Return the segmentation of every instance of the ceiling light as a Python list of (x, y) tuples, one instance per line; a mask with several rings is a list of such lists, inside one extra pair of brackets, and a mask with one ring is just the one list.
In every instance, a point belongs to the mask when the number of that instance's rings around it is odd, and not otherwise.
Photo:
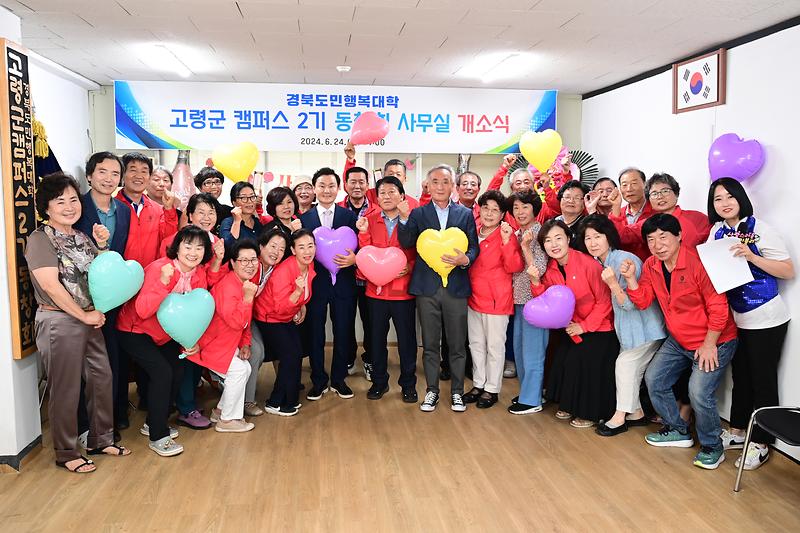
[(193, 73), (204, 72), (210, 72), (215, 70), (214, 63), (201, 53), (187, 46), (177, 44), (155, 43), (150, 42), (136, 46), (137, 54), (146, 65), (156, 71), (172, 73), (184, 78), (189, 78)]
[(534, 55), (530, 53), (516, 52), (493, 52), (476, 56), (467, 64), (462, 67), (454, 74), (459, 77), (479, 79), (486, 83), (501, 79), (512, 78), (531, 71), (536, 64)]
[(336, 70), (341, 73), (348, 72), (351, 70), (351, 66), (345, 65), (338, 65), (340, 66), (336, 66)]

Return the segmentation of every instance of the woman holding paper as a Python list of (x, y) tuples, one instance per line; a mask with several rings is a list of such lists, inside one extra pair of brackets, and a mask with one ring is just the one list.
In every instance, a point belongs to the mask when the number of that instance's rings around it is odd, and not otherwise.
[(614, 415), (596, 428), (596, 433), (602, 436), (613, 436), (627, 431), (629, 426), (647, 425), (648, 421), (642, 410), (639, 398), (640, 385), (647, 367), (666, 336), (663, 315), (655, 302), (643, 310), (638, 309), (625, 294), (627, 283), (620, 273), (620, 267), (623, 261), (630, 260), (635, 267), (637, 280), (641, 275), (642, 262), (636, 255), (620, 249), (621, 244), (619, 235), (613, 223), (605, 215), (593, 214), (583, 219), (577, 240), (581, 249), (597, 259), (604, 266), (601, 277), (611, 291), (614, 316), (614, 327), (622, 350), (617, 357), (615, 365), (616, 397), (616, 410)]
[(559, 345), (549, 377), (546, 398), (559, 404), (557, 418), (566, 420), (572, 418), (570, 425), (577, 428), (587, 428), (613, 414), (615, 405), (614, 366), (619, 349), (619, 343), (613, 329), (613, 315), (610, 290), (601, 278), (602, 266), (594, 259), (585, 253), (569, 248), (571, 231), (564, 221), (553, 219), (546, 222), (537, 236), (538, 242), (550, 259), (543, 275), (534, 264), (526, 269), (531, 279), (531, 292), (534, 297), (541, 296), (550, 285), (567, 285), (575, 295), (575, 307), (572, 320), (564, 330), (570, 338), (563, 338)]
[[(709, 237), (714, 239), (733, 238), (731, 248), (733, 255), (747, 260), (754, 280), (726, 292), (739, 333), (739, 345), (732, 363), (733, 390), (730, 417), (731, 430), (722, 432), (723, 445), (726, 449), (743, 448), (746, 428), (752, 412), (755, 408), (779, 404), (777, 375), (779, 362), (790, 319), (789, 311), (779, 292), (778, 279), (790, 279), (794, 277), (793, 263), (781, 237), (771, 226), (753, 216), (753, 207), (742, 185), (733, 178), (720, 178), (711, 184), (708, 197), (709, 220), (713, 225)], [(769, 458), (768, 444), (773, 443), (775, 438), (759, 428), (755, 428), (751, 444), (745, 452), (745, 470), (755, 470)], [(741, 456), (736, 463), (738, 467)]]

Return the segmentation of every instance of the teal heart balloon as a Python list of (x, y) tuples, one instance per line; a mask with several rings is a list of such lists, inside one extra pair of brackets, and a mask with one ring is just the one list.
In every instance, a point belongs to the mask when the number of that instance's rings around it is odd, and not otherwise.
[(191, 348), (195, 346), (211, 322), (215, 309), (214, 299), (207, 290), (198, 288), (184, 294), (170, 294), (164, 299), (157, 312), (157, 318), (164, 331), (173, 339), (185, 348)]
[(131, 260), (125, 261), (119, 253), (112, 251), (99, 254), (92, 262), (89, 267), (88, 276), (89, 289), (95, 308), (104, 313), (125, 303), (138, 293), (142, 286), (144, 278), (144, 272), (142, 267), (138, 262)]

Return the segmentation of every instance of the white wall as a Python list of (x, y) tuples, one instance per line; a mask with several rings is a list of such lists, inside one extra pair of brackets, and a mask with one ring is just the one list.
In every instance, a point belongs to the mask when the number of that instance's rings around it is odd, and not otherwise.
[[(582, 130), (583, 149), (595, 155), (603, 174), (615, 176), (620, 169), (631, 165), (641, 167), (648, 175), (664, 170), (677, 178), (681, 185), (680, 206), (705, 211), (710, 180), (707, 165), (708, 149), (714, 138), (728, 131), (759, 140), (766, 149), (766, 163), (758, 175), (745, 185), (752, 200), (756, 214), (776, 227), (786, 240), (796, 264), (800, 269), (800, 236), (797, 232), (796, 164), (792, 164), (800, 137), (797, 133), (799, 115), (795, 89), (800, 85), (800, 70), (795, 63), (786, 61), (788, 51), (800, 49), (800, 27), (794, 27), (728, 51), (727, 105), (675, 115), (671, 112), (672, 84), (671, 71), (587, 100), (583, 101)], [(800, 284), (791, 280), (783, 284), (782, 292), (796, 318), (791, 324), (781, 363), (779, 381), (782, 404), (800, 406)], [(728, 418), (730, 402), (730, 383), (729, 379), (720, 394), (722, 416)], [(781, 446), (795, 457), (800, 459), (800, 449)]]

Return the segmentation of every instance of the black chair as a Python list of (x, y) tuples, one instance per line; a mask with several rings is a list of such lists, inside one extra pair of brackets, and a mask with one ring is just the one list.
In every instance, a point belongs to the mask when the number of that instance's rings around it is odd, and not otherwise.
[(739, 492), (741, 479), (743, 473), (746, 454), (751, 440), (754, 424), (778, 439), (792, 446), (800, 446), (800, 407), (791, 407), (771, 406), (756, 409), (751, 416), (747, 431), (743, 450), (738, 469), (734, 491)]

